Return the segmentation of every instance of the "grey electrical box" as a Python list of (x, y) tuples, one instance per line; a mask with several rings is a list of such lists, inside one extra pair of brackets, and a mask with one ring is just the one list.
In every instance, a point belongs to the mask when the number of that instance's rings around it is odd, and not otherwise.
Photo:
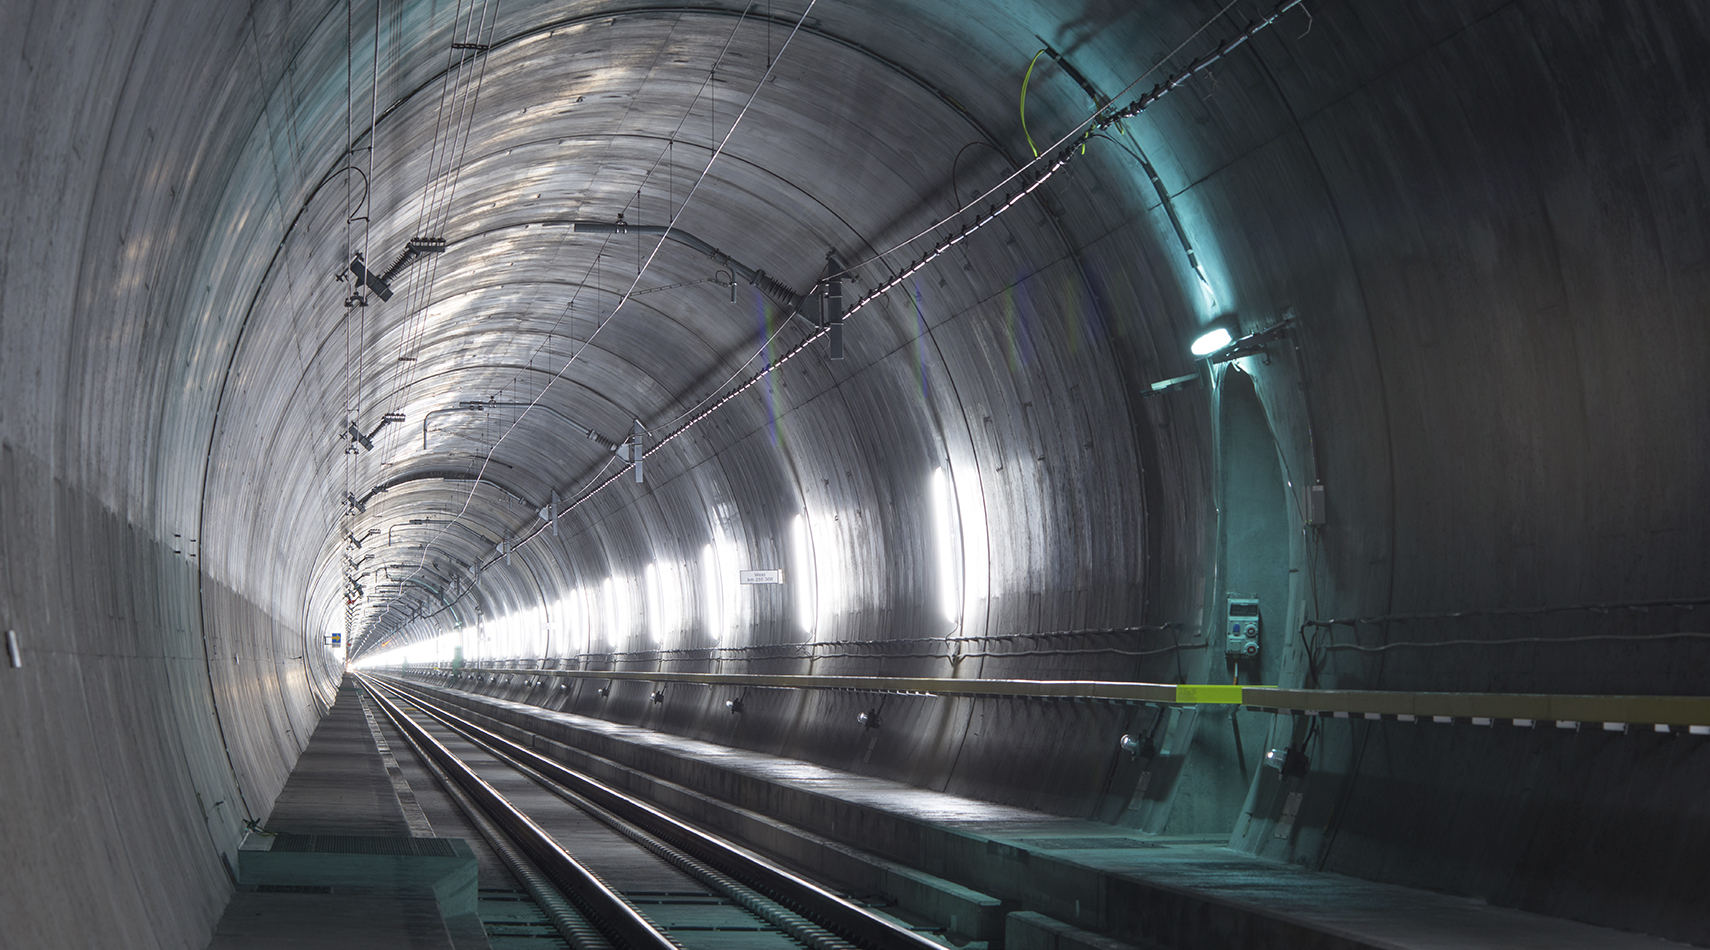
[(1259, 652), (1260, 616), (1259, 599), (1230, 595), (1228, 599), (1227, 621), (1225, 626), (1227, 655), (1234, 658), (1255, 658)]
[(1308, 487), (1306, 503), (1306, 524), (1323, 526), (1326, 522), (1326, 506), (1325, 489), (1322, 483), (1316, 483)]

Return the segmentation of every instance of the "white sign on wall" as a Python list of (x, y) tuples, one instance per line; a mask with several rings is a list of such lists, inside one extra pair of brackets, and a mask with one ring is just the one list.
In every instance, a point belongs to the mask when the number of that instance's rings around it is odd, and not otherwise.
[(769, 584), (784, 584), (783, 570), (773, 570), (743, 570), (739, 572), (740, 583), (746, 585)]

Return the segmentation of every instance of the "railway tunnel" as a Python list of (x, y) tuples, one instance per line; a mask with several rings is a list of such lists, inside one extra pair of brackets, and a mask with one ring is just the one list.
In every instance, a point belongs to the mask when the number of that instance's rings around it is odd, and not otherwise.
[[(1696, 4), (1459, 0), (1001, 0), (131, 2), (0, 5), (6, 47), (0, 283), (0, 807), (2, 945), (24, 947), (788, 945), (1064, 947), (1652, 947), (1709, 943), (1710, 676), (1707, 107), (1710, 24)], [(457, 772), (455, 751), (489, 787), (610, 823), (556, 845), (592, 872), (581, 884)], [(596, 862), (622, 838), (686, 876), (679, 887)], [(501, 779), (508, 740), (545, 757)]]

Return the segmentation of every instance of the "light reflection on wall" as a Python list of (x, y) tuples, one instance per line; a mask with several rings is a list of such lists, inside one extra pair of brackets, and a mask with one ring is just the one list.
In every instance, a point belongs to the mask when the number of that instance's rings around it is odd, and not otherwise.
[(794, 605), (798, 627), (811, 638), (814, 632), (814, 623), (816, 619), (814, 559), (806, 517), (798, 513), (790, 523), (790, 567), (785, 578)]
[(648, 623), (654, 645), (663, 645), (680, 634), (684, 618), (683, 573), (675, 561), (654, 561), (644, 570), (644, 585)]
[(848, 609), (848, 593), (851, 571), (843, 552), (845, 547), (840, 536), (841, 519), (831, 512), (809, 520), (815, 568), (816, 636), (830, 639), (837, 633), (835, 626), (837, 617)]
[(841, 520), (833, 513), (811, 514), (804, 512), (792, 518), (790, 529), (790, 566), (785, 576), (795, 607), (797, 624), (810, 638), (833, 635), (836, 618), (850, 608), (849, 583), (851, 572), (840, 534)]
[(961, 539), (954, 534), (952, 504), (948, 479), (942, 467), (934, 469), (929, 481), (929, 496), (932, 525), (931, 543), (935, 562), (940, 611), (944, 619), (954, 624), (959, 621), (962, 609), (960, 567), (962, 559)]
[(966, 464), (935, 468), (927, 484), (932, 521), (932, 554), (936, 570), (940, 614), (956, 628), (979, 622), (981, 608), (989, 593), (989, 567), (988, 534), (984, 502), (976, 467), (970, 462)]
[(950, 468), (950, 479), (954, 492), (962, 544), (963, 563), (962, 578), (963, 605), (960, 625), (966, 634), (970, 625), (981, 622), (984, 602), (988, 595), (990, 565), (986, 511), (978, 470), (970, 458), (964, 464), (956, 464), (953, 459)]

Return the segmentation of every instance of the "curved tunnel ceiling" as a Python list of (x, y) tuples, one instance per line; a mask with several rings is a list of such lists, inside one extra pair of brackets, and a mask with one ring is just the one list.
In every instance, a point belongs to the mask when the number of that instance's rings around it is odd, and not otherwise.
[[(880, 478), (847, 429), (869, 423), (841, 386), (922, 392), (915, 408), (890, 416), (916, 460), (907, 494), (922, 495), (932, 465), (984, 435), (932, 402), (937, 358), (922, 351), (922, 329), (983, 308), (1029, 279), (1053, 282), (1048, 306), (1109, 312), (1063, 314), (1094, 336), (1116, 321), (1150, 334), (1165, 318), (1126, 300), (1094, 300), (1058, 200), (1047, 192), (850, 321), (847, 360), (833, 364), (819, 346), (758, 393), (730, 403), (648, 462), (647, 487), (615, 483), (584, 502), (586, 492), (624, 464), (609, 450), (639, 421), (653, 439), (813, 332), (817, 299), (795, 318), (737, 272), (759, 271), (802, 296), (815, 288), (832, 250), (851, 268), (850, 301), (921, 252), (963, 202), (1000, 183), (1026, 153), (976, 120), (961, 98), (1006, 100), (997, 75), (930, 76), (945, 65), (923, 53), (933, 30), (965, 27), (949, 10), (816, 8), (807, 16), (664, 6), (570, 16), (554, 5), (507, 4), (485, 21), (484, 8), (428, 11), (408, 6), (378, 28), (334, 9), (302, 36), (234, 175), (229, 195), (291, 220), (265, 269), (248, 242), (210, 246), (202, 268), (236, 278), (230, 296), (246, 303), (221, 398), (208, 517), (240, 537), (275, 536), (289, 559), (312, 561), (310, 629), (339, 629), (347, 620), (330, 607), (351, 598), (354, 653), (388, 642), (407, 618), (437, 617), (414, 634), (443, 629), (451, 615), (418, 590), (352, 594), (344, 577), (359, 551), (389, 573), (425, 574), (434, 557), (459, 558), (481, 581), (550, 601), (567, 589), (662, 558), (687, 564), (719, 528), (690, 510), (715, 495), (741, 498), (746, 565), (776, 560), (783, 522), (801, 507), (860, 507), (827, 473)], [(572, 508), (552, 537), (533, 537), (521, 556), (549, 577), (521, 583), (495, 544), (480, 552), (446, 526), (405, 546), (355, 546), (361, 534), (437, 514), (497, 543), (531, 538), (534, 514), (557, 497)], [(1035, 123), (1057, 135), (1092, 105), (1042, 83), (1034, 92)], [(379, 273), (416, 237), (445, 242), (397, 270), (385, 301), (348, 269), (358, 253)], [(497, 494), (448, 480), (438, 502), (376, 488), (421, 473), (459, 473), (504, 486)], [(577, 233), (575, 223), (613, 223), (674, 226), (693, 243), (639, 233)], [(1021, 345), (1002, 323), (955, 331), (988, 347)], [(1024, 22), (985, 11), (982, 24), (1028, 46)], [(764, 428), (773, 443), (731, 462), (729, 451)], [(1122, 405), (1116, 368), (1106, 364), (1103, 402)], [(685, 496), (675, 512), (644, 500), (650, 490)], [(786, 497), (754, 490), (756, 464)], [(1008, 76), (1015, 50), (981, 60)], [(733, 267), (696, 249), (710, 244), (739, 263)], [(929, 575), (924, 558), (891, 569)], [(895, 599), (876, 579), (868, 600)]]

